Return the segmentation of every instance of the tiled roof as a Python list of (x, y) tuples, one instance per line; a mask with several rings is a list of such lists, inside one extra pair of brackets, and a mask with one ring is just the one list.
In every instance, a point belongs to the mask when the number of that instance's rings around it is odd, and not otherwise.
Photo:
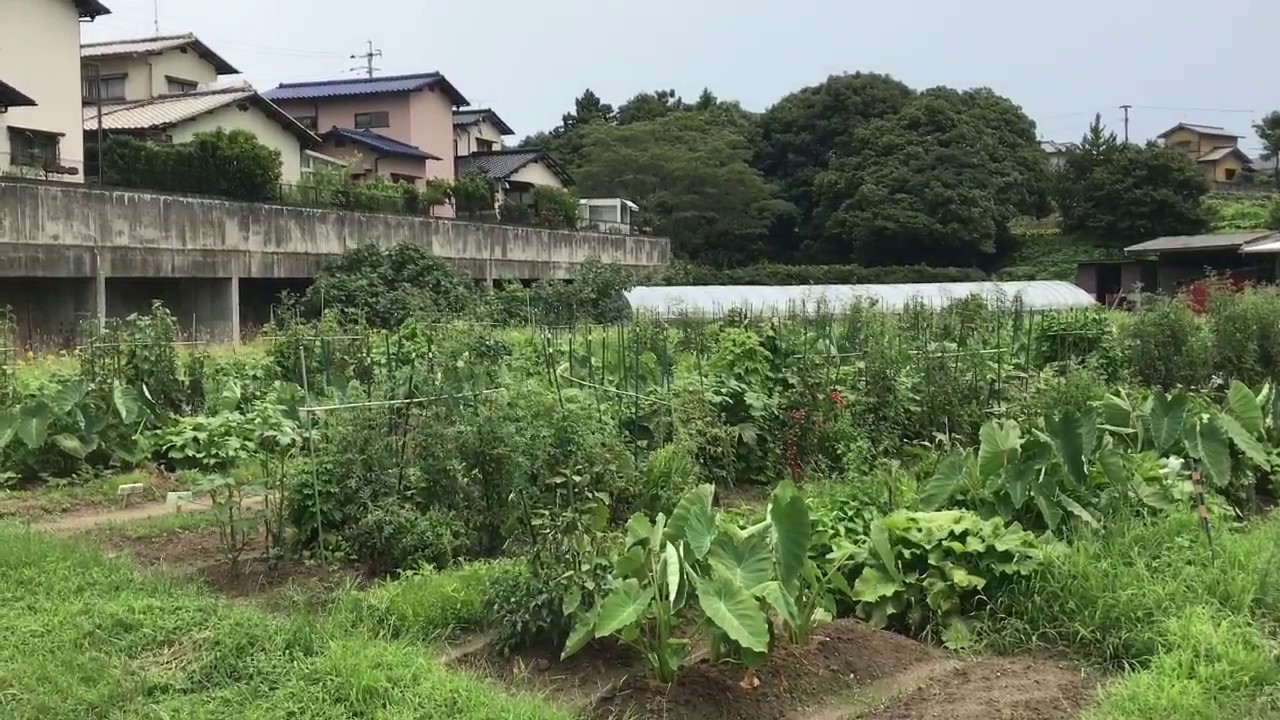
[(1197, 159), (1198, 162), (1214, 162), (1230, 155), (1238, 153), (1246, 164), (1250, 163), (1251, 159), (1245, 153), (1235, 146), (1221, 146), (1214, 148)]
[(453, 125), (456, 127), (470, 125), (486, 119), (495, 125), (503, 135), (514, 135), (514, 130), (491, 109), (484, 108), (456, 110), (453, 115)]
[(1180, 129), (1186, 129), (1199, 134), (1221, 137), (1242, 137), (1228, 131), (1224, 127), (1186, 123), (1180, 123), (1157, 136), (1159, 138), (1165, 138)]
[(200, 56), (214, 66), (218, 75), (239, 74), (238, 70), (197, 38), (193, 33), (186, 34), (135, 39), (129, 39), (81, 44), (81, 56), (85, 59), (152, 54), (176, 48), (190, 47)]
[(334, 137), (340, 137), (366, 146), (384, 153), (430, 160), (442, 160), (438, 156), (424, 151), (417, 147), (391, 138), (366, 129), (359, 130), (335, 127), (322, 134), (323, 139), (329, 140)]
[(1040, 147), (1043, 152), (1056, 154), (1069, 152), (1074, 150), (1078, 147), (1075, 143), (1065, 142), (1067, 143), (1045, 140), (1040, 142)]
[(36, 106), (35, 100), (20, 91), (14, 87), (0, 80), (0, 108), (27, 106)]
[[(243, 101), (256, 106), (302, 140), (305, 145), (318, 144), (320, 139), (251, 88), (239, 87), (228, 89), (161, 96), (150, 100), (116, 103), (104, 103), (102, 107), (102, 128), (107, 131), (142, 131), (163, 129), (229, 105)], [(98, 124), (97, 105), (85, 105), (82, 112), (83, 128), (87, 131), (97, 130)]]
[(410, 92), (437, 86), (449, 95), (454, 105), (468, 105), (466, 98), (439, 72), (357, 79), (346, 79), (282, 84), (264, 94), (267, 98), (275, 101), (354, 96), (377, 94)]
[(1136, 244), (1125, 248), (1125, 254), (1130, 255), (1164, 252), (1239, 249), (1247, 244), (1273, 235), (1272, 230), (1240, 233), (1195, 235), (1187, 236), (1166, 236)]
[(460, 174), (469, 170), (478, 170), (490, 179), (497, 180), (506, 179), (528, 164), (541, 161), (567, 185), (572, 183), (572, 179), (545, 151), (513, 149), (493, 152), (471, 154), (471, 155), (456, 158), (457, 172)]
[(80, 17), (94, 18), (103, 15), (111, 14), (111, 10), (97, 0), (75, 0), (75, 4), (79, 13)]

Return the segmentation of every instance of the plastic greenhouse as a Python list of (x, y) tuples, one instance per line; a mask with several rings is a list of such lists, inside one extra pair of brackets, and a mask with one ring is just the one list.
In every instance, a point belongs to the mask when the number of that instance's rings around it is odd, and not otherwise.
[(774, 286), (643, 286), (633, 288), (625, 293), (633, 313), (665, 316), (691, 315), (714, 316), (733, 309), (755, 314), (807, 314), (821, 311), (837, 313), (854, 304), (871, 304), (880, 309), (897, 311), (916, 303), (941, 308), (953, 302), (976, 295), (991, 303), (1019, 303), (1024, 309), (1041, 311), (1094, 306), (1096, 301), (1089, 293), (1067, 281), (1011, 281), (1003, 282)]

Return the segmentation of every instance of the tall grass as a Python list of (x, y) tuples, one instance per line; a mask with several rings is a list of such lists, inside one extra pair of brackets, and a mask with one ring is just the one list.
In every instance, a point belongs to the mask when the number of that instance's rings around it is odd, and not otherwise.
[(1128, 673), (1104, 689), (1091, 718), (1160, 718), (1167, 719), (1276, 717), (1280, 710), (1280, 645), (1275, 624), (1280, 618), (1280, 517), (1237, 530), (1222, 528), (1211, 551), (1192, 516), (1181, 516), (1123, 521), (1109, 530), (1048, 552), (1044, 566), (1025, 584), (995, 599), (988, 625), (990, 646), (1002, 652), (1040, 646), (1063, 648)]
[(123, 563), (77, 546), (0, 524), (0, 683), (0, 717), (11, 718), (335, 718), (556, 718), (568, 715), (532, 697), (507, 694), (489, 683), (438, 665), (428, 648), (406, 642), (376, 639), (303, 616), (285, 620), (217, 599), (197, 589), (160, 576), (141, 575)]

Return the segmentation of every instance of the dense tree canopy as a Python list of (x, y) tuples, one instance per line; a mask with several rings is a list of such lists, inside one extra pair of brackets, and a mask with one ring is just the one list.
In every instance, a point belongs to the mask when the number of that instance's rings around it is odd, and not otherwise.
[(746, 264), (758, 259), (764, 251), (762, 244), (773, 218), (787, 210), (786, 204), (775, 200), (765, 179), (748, 164), (752, 149), (744, 137), (705, 112), (678, 112), (654, 120), (626, 125), (595, 125), (584, 135), (581, 161), (576, 174), (578, 193), (584, 197), (623, 196), (641, 205), (641, 222), (672, 239), (673, 251), (677, 256), (715, 264)]
[(1163, 235), (1192, 234), (1204, 231), (1209, 223), (1201, 202), (1209, 189), (1208, 182), (1193, 160), (1184, 153), (1152, 144), (1141, 146), (1118, 142), (1114, 133), (1107, 132), (1097, 117), (1077, 150), (1068, 158), (1059, 182), (1057, 198), (1064, 229), (1088, 234), (1112, 244), (1126, 244)]
[(1262, 118), (1262, 120), (1254, 125), (1254, 129), (1262, 144), (1263, 152), (1261, 156), (1263, 160), (1273, 164), (1276, 182), (1280, 185), (1280, 111), (1272, 111)]

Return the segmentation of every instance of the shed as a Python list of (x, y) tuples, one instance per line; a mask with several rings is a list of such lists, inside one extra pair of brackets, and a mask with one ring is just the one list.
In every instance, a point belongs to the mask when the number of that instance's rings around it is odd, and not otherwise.
[(1071, 283), (1062, 281), (1001, 282), (773, 286), (643, 286), (633, 288), (625, 293), (633, 312), (673, 316), (686, 314), (712, 317), (734, 308), (757, 314), (811, 313), (824, 309), (837, 313), (857, 303), (873, 303), (882, 310), (899, 311), (910, 305), (921, 303), (938, 308), (975, 295), (990, 302), (1017, 301), (1029, 310), (1051, 310), (1094, 306), (1096, 301), (1089, 293)]

